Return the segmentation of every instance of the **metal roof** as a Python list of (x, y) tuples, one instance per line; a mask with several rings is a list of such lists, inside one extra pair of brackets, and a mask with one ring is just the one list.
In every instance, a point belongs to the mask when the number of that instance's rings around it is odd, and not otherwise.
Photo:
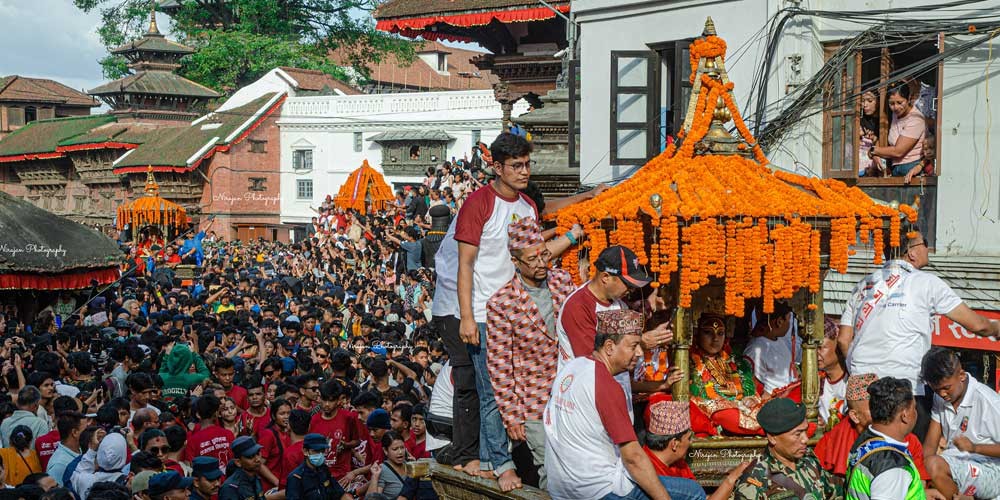
[(456, 139), (442, 130), (397, 130), (391, 131), (383, 132), (368, 139), (369, 141), (378, 142), (405, 141), (437, 141), (446, 142)]

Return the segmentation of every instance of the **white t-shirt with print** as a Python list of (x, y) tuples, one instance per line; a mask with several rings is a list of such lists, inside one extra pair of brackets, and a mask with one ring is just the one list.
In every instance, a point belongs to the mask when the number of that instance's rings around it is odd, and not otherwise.
[[(775, 340), (771, 340), (764, 337), (754, 337), (747, 345), (744, 351), (744, 355), (751, 363), (755, 378), (763, 384), (765, 393), (770, 393), (776, 389), (783, 388), (800, 379), (795, 365), (801, 360), (801, 344), (797, 336), (796, 322), (794, 316), (785, 335)], [(795, 354), (793, 359), (793, 341)]]
[(974, 444), (982, 444), (991, 445), (1000, 444), (1000, 395), (967, 373), (969, 386), (957, 409), (935, 394), (931, 417), (933, 421), (940, 423), (942, 430), (942, 435), (946, 440), (947, 446), (942, 455), (980, 462), (1000, 463), (1000, 459), (958, 450), (954, 445), (954, 438), (965, 435)]
[(963, 303), (954, 291), (937, 276), (920, 270), (901, 260), (893, 260), (858, 283), (846, 304), (840, 325), (853, 325), (854, 337), (847, 355), (848, 373), (856, 374), (875, 373), (879, 378), (890, 377), (908, 379), (913, 386), (915, 395), (924, 395), (924, 389), (919, 377), (921, 360), (931, 347), (934, 315), (947, 314)]

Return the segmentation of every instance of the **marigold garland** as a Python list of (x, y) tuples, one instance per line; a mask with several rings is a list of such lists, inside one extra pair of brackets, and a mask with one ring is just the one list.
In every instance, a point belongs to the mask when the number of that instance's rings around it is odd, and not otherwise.
[[(773, 312), (774, 301), (789, 298), (802, 288), (817, 294), (821, 290), (823, 254), (828, 253), (828, 268), (846, 274), (853, 244), (872, 244), (875, 264), (882, 263), (884, 223), (889, 220), (891, 247), (899, 247), (900, 211), (913, 223), (917, 212), (904, 204), (898, 211), (875, 202), (861, 190), (835, 179), (818, 179), (767, 168), (768, 160), (739, 113), (732, 96), (733, 85), (697, 72), (700, 58), (725, 58), (726, 45), (722, 39), (712, 35), (691, 43), (692, 82), (701, 77), (690, 126), (678, 133), (678, 140), (623, 182), (591, 199), (563, 208), (554, 217), (560, 229), (579, 223), (587, 230), (591, 263), (609, 245), (620, 244), (631, 248), (655, 275), (658, 287), (677, 282), (681, 307), (691, 307), (694, 293), (715, 278), (725, 280), (725, 310), (728, 315), (742, 316), (746, 299), (763, 298), (765, 312)], [(754, 157), (695, 154), (695, 149), (712, 125), (713, 114), (720, 102), (727, 108), (746, 149), (751, 149)], [(579, 283), (581, 279), (573, 257), (563, 258), (563, 265)], [(658, 212), (648, 202), (654, 193), (663, 200)], [(614, 219), (614, 229), (605, 232), (599, 221)]]

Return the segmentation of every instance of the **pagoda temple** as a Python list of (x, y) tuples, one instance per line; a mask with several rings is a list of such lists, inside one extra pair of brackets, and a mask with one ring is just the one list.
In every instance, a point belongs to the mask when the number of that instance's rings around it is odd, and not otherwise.
[(188, 121), (200, 115), (209, 100), (220, 97), (218, 93), (209, 88), (177, 75), (174, 71), (179, 68), (181, 58), (195, 52), (191, 48), (166, 38), (158, 29), (154, 9), (151, 13), (149, 29), (142, 37), (112, 50), (112, 54), (124, 57), (133, 73), (120, 79), (107, 83), (89, 91), (112, 108), (112, 114), (143, 121)]

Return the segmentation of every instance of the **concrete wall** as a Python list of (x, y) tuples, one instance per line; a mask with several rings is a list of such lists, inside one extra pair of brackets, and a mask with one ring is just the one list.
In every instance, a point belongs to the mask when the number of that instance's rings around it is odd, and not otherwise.
[[(700, 36), (706, 17), (712, 16), (720, 36), (728, 42), (726, 68), (735, 86), (734, 94), (751, 129), (756, 118), (746, 108), (750, 87), (763, 58), (768, 19), (788, 3), (771, 0), (742, 0), (715, 2), (700, 0), (669, 2), (659, 0), (575, 0), (572, 8), (581, 27), (580, 49), (582, 81), (581, 182), (585, 184), (621, 179), (638, 167), (609, 165), (610, 134), (611, 52), (622, 50), (648, 50), (648, 44)], [(992, 160), (996, 153), (988, 148), (988, 137), (1000, 141), (1000, 134), (988, 126), (989, 116), (1000, 116), (1000, 106), (994, 99), (987, 108), (985, 78), (989, 51), (985, 44), (972, 51), (945, 61), (943, 68), (942, 120), (939, 124), (940, 148), (936, 212), (936, 252), (948, 255), (1000, 255), (1000, 170)], [(821, 43), (851, 38), (868, 26), (848, 22), (802, 17), (786, 25), (775, 55), (773, 68), (767, 83), (767, 102), (772, 109), (768, 116), (773, 117), (791, 100), (782, 101), (788, 89), (809, 79), (825, 63)], [(768, 155), (775, 166), (807, 175), (822, 175), (822, 121), (820, 115), (801, 120)], [(877, 8), (913, 6), (908, 15), (927, 18), (927, 1), (908, 1), (876, 6), (865, 0), (810, 0), (801, 2), (801, 8), (836, 11), (866, 11)], [(995, 50), (989, 76), (1000, 73), (1000, 50)], [(998, 9), (1000, 2), (991, 1), (975, 7), (985, 12)], [(964, 42), (968, 36), (947, 36), (946, 47)], [(800, 63), (793, 65), (790, 56), (801, 56)], [(941, 13), (941, 17), (958, 15), (954, 12)]]
[[(318, 207), (327, 195), (335, 196), (350, 173), (367, 160), (371, 166), (384, 173), (381, 145), (367, 139), (381, 133), (396, 130), (441, 130), (456, 138), (448, 143), (446, 156), (441, 161), (462, 157), (471, 151), (473, 131), (479, 129), (482, 141), (489, 143), (501, 132), (502, 111), (491, 91), (438, 92), (344, 96), (290, 97), (285, 103), (278, 123), (281, 130), (281, 221), (287, 223), (307, 223), (315, 214), (309, 207)], [(297, 171), (293, 169), (293, 152), (297, 149), (313, 150), (313, 170)], [(298, 179), (312, 179), (314, 196), (310, 199), (298, 199), (296, 190)], [(425, 176), (397, 176), (389, 174), (385, 179), (390, 183), (420, 183)], [(355, 132), (362, 132), (362, 151), (356, 152), (354, 146)], [(528, 106), (522, 102), (515, 106), (515, 115), (525, 112)]]

